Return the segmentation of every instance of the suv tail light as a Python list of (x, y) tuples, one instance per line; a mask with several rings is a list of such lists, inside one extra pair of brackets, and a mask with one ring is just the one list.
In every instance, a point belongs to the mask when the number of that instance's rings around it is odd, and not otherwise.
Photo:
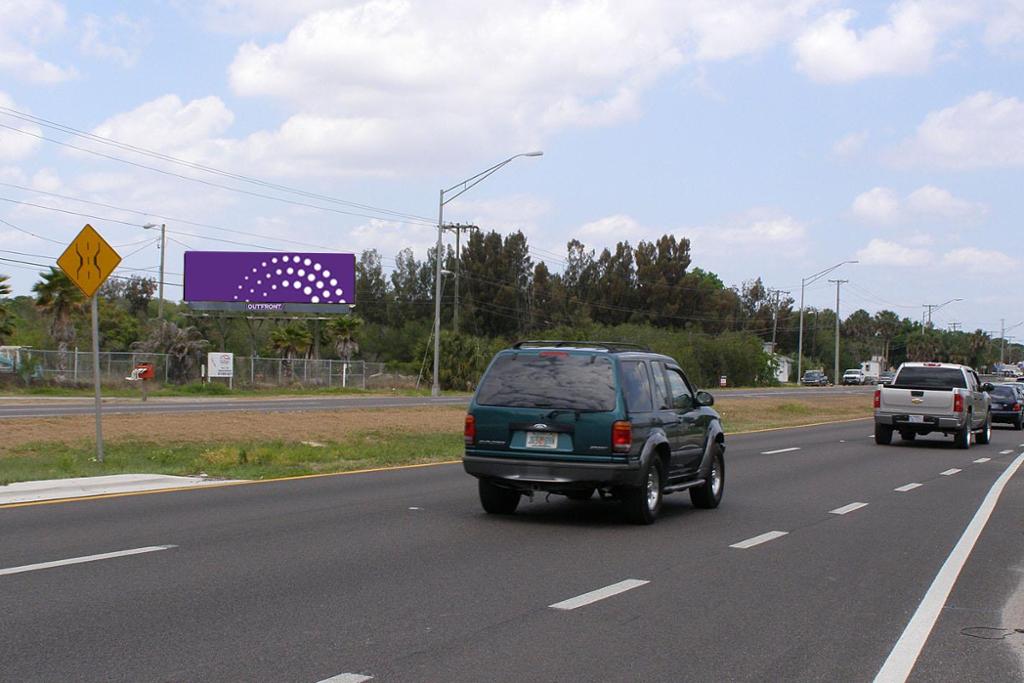
[(878, 388), (874, 391), (873, 406), (876, 409), (880, 408), (881, 398), (881, 392)]
[(628, 453), (632, 443), (632, 424), (628, 421), (615, 421), (612, 427), (612, 451), (616, 453)]
[(954, 412), (963, 412), (964, 408), (963, 396), (958, 393), (954, 394), (953, 409)]
[(1011, 409), (1015, 412), (1020, 412), (1022, 408), (1022, 407), (1020, 403), (1014, 403)]
[(475, 418), (472, 414), (465, 417), (464, 436), (465, 445), (474, 445), (476, 441), (476, 431)]

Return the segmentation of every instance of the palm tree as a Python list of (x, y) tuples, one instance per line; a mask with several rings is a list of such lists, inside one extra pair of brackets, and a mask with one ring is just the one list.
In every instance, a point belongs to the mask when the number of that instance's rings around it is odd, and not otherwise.
[(328, 325), (328, 331), (334, 339), (335, 348), (340, 358), (349, 361), (353, 355), (359, 353), (359, 346), (356, 336), (364, 321), (356, 316), (342, 316), (332, 320)]
[(209, 341), (205, 339), (200, 331), (195, 326), (179, 327), (171, 321), (159, 320), (153, 327), (147, 339), (131, 344), (132, 348), (143, 352), (166, 354), (168, 364), (167, 373), (169, 380), (182, 385), (196, 374), (195, 370), (201, 366), (202, 355), (209, 345)]
[[(0, 300), (0, 344), (4, 343), (7, 337), (11, 336), (14, 331), (13, 320), (6, 301)], [(7, 282), (9, 278), (5, 275), (0, 274), (0, 298), (9, 296), (11, 293), (11, 289)]]
[(58, 381), (64, 381), (67, 365), (68, 346), (75, 341), (76, 334), (73, 316), (84, 308), (85, 298), (82, 293), (63, 272), (51, 266), (49, 272), (41, 273), (42, 280), (36, 283), (32, 290), (36, 295), (36, 306), (44, 313), (52, 316), (50, 335), (56, 341), (58, 349)]
[(313, 341), (311, 333), (306, 326), (294, 322), (285, 326), (274, 329), (270, 336), (271, 349), (285, 357), (284, 365), (289, 377), (292, 377), (292, 362), (298, 355), (305, 355)]

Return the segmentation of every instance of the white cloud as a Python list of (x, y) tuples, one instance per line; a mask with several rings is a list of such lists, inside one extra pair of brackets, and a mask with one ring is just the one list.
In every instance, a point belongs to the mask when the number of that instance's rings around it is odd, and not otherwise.
[(60, 176), (53, 169), (47, 168), (39, 169), (32, 177), (31, 182), (31, 187), (37, 190), (48, 192), (58, 192), (63, 186)]
[(118, 14), (106, 19), (93, 15), (86, 16), (83, 22), (79, 44), (79, 48), (83, 54), (93, 57), (115, 61), (127, 68), (135, 65), (145, 44), (149, 39), (148, 33), (143, 23), (134, 20), (122, 14)]
[(792, 45), (797, 58), (797, 68), (815, 81), (826, 83), (852, 82), (875, 76), (906, 75), (925, 72), (930, 66), (942, 36), (946, 31), (969, 18), (969, 11), (950, 3), (905, 0), (890, 7), (888, 22), (865, 31), (858, 31), (850, 26), (858, 14), (853, 10), (841, 9), (829, 12), (806, 28)]
[[(733, 254), (738, 251), (755, 252), (765, 249), (784, 249), (787, 256), (795, 255), (802, 250), (802, 243), (807, 232), (805, 224), (790, 216), (769, 208), (754, 208), (737, 217), (723, 221), (721, 225), (713, 226), (703, 226), (674, 231), (679, 235), (690, 237), (695, 247), (704, 251), (726, 255)], [(778, 255), (779, 251), (773, 251), (773, 256)]]
[(187, 150), (209, 143), (213, 137), (222, 133), (233, 123), (234, 115), (218, 97), (211, 96), (184, 104), (177, 95), (166, 95), (141, 105), (132, 110), (107, 119), (92, 131), (96, 135), (164, 152), (173, 152)]
[(929, 113), (918, 127), (914, 136), (904, 142), (890, 155), (893, 162), (899, 165), (922, 165), (956, 169), (1019, 166), (1024, 165), (1024, 102), (1014, 97), (1001, 97), (991, 92), (979, 92), (950, 107)]
[(993, 48), (1003, 48), (1024, 42), (1024, 0), (1003, 0), (995, 4), (997, 6), (985, 29), (985, 41)]
[(834, 143), (832, 149), (833, 153), (838, 156), (845, 157), (852, 156), (860, 152), (864, 147), (868, 139), (869, 135), (868, 131), (859, 131), (850, 133), (841, 138)]
[(1018, 269), (1018, 264), (1016, 260), (1003, 252), (995, 250), (984, 250), (973, 247), (965, 247), (952, 250), (944, 254), (942, 258), (943, 265), (976, 273), (989, 273), (999, 269)]
[(655, 239), (654, 231), (642, 225), (629, 215), (617, 214), (598, 219), (583, 225), (575, 232), (574, 237), (584, 243), (599, 249), (608, 246), (624, 241), (628, 241), (635, 246), (641, 240)]
[(62, 5), (52, 0), (19, 0), (14, 2), (0, 2), (0, 71), (5, 71), (22, 80), (38, 83), (57, 83), (74, 77), (76, 73), (73, 67), (61, 67), (40, 57), (35, 50), (39, 45), (52, 41), (65, 31), (66, 11)]
[[(39, 135), (43, 132), (38, 125), (15, 119), (5, 119), (4, 123), (30, 135), (23, 134), (7, 129), (0, 129), (0, 163), (23, 160), (31, 156), (39, 146), (41, 141), (31, 135)], [(18, 110), (15, 102), (5, 93), (0, 90), (0, 106)]]
[(988, 209), (985, 205), (971, 202), (955, 196), (947, 190), (927, 184), (911, 192), (904, 198), (900, 198), (894, 190), (884, 187), (876, 187), (857, 196), (852, 203), (851, 210), (853, 215), (864, 222), (876, 224), (893, 224), (923, 219), (944, 221), (954, 223), (969, 223), (979, 220), (987, 214)]
[(876, 187), (859, 195), (854, 199), (851, 209), (854, 215), (865, 221), (879, 223), (891, 223), (896, 221), (899, 217), (901, 209), (900, 199), (894, 191), (888, 188)]
[(929, 264), (934, 258), (932, 252), (926, 249), (908, 247), (900, 244), (880, 239), (872, 239), (867, 246), (857, 252), (857, 258), (862, 264), (869, 265), (898, 266), (921, 266)]

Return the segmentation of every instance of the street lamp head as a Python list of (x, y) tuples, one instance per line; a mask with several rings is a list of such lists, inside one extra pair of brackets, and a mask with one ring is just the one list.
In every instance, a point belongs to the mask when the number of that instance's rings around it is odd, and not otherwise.
[(159, 225), (151, 223), (148, 223), (141, 226), (145, 229), (150, 229), (160, 227)]
[(523, 153), (522, 156), (529, 157), (539, 157), (544, 155), (543, 151), (532, 151), (527, 153)]

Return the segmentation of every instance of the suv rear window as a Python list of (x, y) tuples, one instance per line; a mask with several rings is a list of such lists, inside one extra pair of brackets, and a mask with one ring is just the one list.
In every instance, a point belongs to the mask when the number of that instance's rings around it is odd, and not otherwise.
[(477, 395), (477, 402), (482, 405), (536, 408), (552, 408), (602, 412), (614, 410), (616, 405), (616, 395), (612, 364), (608, 358), (595, 355), (574, 355), (563, 352), (542, 352), (535, 354), (510, 354), (499, 356), (484, 377)]
[(967, 388), (964, 374), (961, 370), (953, 368), (919, 367), (907, 367), (900, 370), (895, 382), (896, 385), (938, 389)]

